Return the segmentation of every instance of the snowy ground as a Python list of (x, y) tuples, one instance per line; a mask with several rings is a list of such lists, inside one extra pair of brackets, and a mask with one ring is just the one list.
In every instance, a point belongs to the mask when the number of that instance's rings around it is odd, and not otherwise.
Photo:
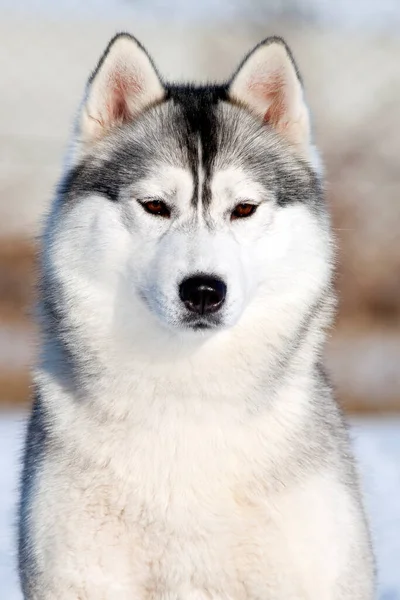
[[(353, 436), (356, 453), (358, 457), (364, 485), (366, 502), (372, 525), (378, 564), (380, 584), (379, 600), (400, 600), (400, 419), (385, 420), (358, 420), (353, 422)], [(15, 505), (18, 465), (23, 429), (23, 417), (7, 415), (0, 418), (0, 577), (1, 597), (5, 600), (21, 600), (15, 569), (15, 547), (13, 526), (15, 518)]]

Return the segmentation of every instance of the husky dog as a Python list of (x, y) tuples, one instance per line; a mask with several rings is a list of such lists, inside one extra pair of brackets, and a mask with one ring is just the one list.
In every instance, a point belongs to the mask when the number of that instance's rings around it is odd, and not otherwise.
[(75, 144), (45, 229), (41, 271), (41, 305), (42, 351), (35, 377), (36, 393), (27, 438), (20, 507), (19, 566), (25, 600), (372, 600), (374, 589), (374, 570), (369, 538), (345, 426), (321, 366), (322, 345), (333, 313), (333, 247), (317, 156), (311, 141), (309, 116), (298, 71), (287, 45), (279, 38), (268, 38), (250, 53), (227, 84), (206, 86), (166, 84), (144, 49), (132, 36), (121, 34), (112, 40), (89, 82), (76, 127)]

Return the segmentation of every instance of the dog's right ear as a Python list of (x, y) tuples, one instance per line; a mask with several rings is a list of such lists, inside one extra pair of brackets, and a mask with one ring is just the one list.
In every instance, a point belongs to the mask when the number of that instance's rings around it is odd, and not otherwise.
[(119, 34), (112, 39), (97, 66), (89, 81), (78, 124), (78, 142), (85, 148), (106, 135), (114, 127), (131, 121), (147, 107), (160, 101), (164, 98), (165, 91), (158, 74), (150, 58), (144, 49), (135, 38), (127, 34)]

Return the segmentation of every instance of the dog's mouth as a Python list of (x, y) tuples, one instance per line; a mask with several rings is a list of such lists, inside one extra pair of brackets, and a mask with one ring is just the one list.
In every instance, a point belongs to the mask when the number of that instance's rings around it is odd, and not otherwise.
[(214, 329), (221, 325), (221, 319), (215, 315), (208, 315), (210, 316), (200, 318), (196, 317), (186, 317), (182, 322), (185, 327), (193, 331), (205, 331)]
[(195, 330), (206, 330), (215, 327), (215, 324), (214, 326), (209, 323), (203, 322), (199, 322), (192, 325), (191, 326), (192, 329)]

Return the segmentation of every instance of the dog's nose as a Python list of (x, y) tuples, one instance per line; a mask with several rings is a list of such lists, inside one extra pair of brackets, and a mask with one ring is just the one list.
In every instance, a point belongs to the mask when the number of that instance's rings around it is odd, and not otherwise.
[(180, 298), (187, 308), (191, 311), (202, 315), (217, 312), (224, 302), (227, 289), (225, 283), (221, 280), (211, 277), (200, 275), (185, 279), (181, 284), (179, 290)]

